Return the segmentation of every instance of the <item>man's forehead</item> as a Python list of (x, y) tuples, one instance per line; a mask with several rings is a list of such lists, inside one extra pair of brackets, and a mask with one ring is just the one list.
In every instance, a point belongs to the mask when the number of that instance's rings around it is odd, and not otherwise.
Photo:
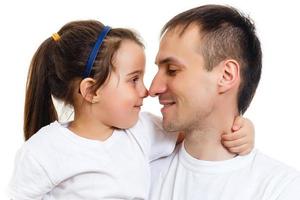
[(172, 61), (176, 61), (181, 60), (177, 57), (181, 57), (178, 55), (193, 53), (191, 52), (195, 52), (199, 53), (199, 48), (201, 44), (200, 39), (199, 30), (198, 28), (194, 26), (195, 27), (189, 27), (181, 36), (179, 30), (168, 30), (162, 37), (160, 43), (159, 50), (156, 57), (155, 62), (157, 64), (159, 64), (164, 61), (168, 60)]

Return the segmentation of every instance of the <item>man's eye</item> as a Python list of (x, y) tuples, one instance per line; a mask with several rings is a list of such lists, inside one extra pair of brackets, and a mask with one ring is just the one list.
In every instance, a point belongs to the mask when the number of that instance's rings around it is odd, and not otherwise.
[(171, 75), (176, 75), (177, 71), (178, 70), (172, 69), (167, 69), (167, 74), (173, 76)]

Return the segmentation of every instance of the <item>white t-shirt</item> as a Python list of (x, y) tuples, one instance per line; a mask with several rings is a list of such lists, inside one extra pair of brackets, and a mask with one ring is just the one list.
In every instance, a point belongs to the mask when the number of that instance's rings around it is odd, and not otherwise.
[(179, 145), (171, 156), (157, 160), (151, 163), (152, 179), (150, 196), (152, 200), (300, 200), (300, 173), (294, 169), (290, 168), (283, 164), (268, 157), (257, 150), (253, 150), (249, 155), (243, 156), (238, 156), (232, 159), (223, 161), (205, 161), (196, 159), (189, 155), (185, 150), (184, 145)]
[(35, 200), (39, 199), (50, 200), (72, 200), (127, 199), (147, 199), (149, 194), (150, 182), (150, 169), (149, 162), (160, 157), (169, 155), (174, 151), (177, 135), (163, 132), (161, 125), (161, 119), (148, 113), (141, 113), (138, 123), (133, 127), (127, 130), (115, 130), (110, 138), (102, 142), (83, 138), (73, 133), (67, 128), (68, 124), (62, 124), (55, 122), (41, 129), (26, 142), (17, 155), (15, 165), (15, 170), (9, 188), (10, 197), (15, 200)]

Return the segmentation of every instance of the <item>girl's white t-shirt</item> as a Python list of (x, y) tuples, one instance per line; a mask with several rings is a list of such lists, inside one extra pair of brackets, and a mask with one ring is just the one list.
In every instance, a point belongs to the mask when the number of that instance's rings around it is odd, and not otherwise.
[(14, 174), (11, 180), (9, 190), (10, 198), (16, 200), (39, 199), (50, 200), (69, 200), (78, 200), (87, 199), (91, 200), (108, 199), (147, 199), (149, 194), (150, 182), (150, 172), (149, 163), (154, 160), (171, 154), (175, 147), (177, 134), (164, 132), (161, 125), (161, 119), (149, 113), (141, 113), (137, 124), (132, 128), (125, 130), (115, 130), (109, 139), (103, 142), (84, 138), (77, 135), (72, 132), (67, 128), (68, 124), (61, 124), (56, 121), (42, 128), (25, 143), (18, 153), (16, 157)]

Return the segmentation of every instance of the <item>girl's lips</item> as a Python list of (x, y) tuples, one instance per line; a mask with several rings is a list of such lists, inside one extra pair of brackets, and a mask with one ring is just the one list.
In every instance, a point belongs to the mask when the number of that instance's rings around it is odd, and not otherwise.
[(134, 106), (134, 108), (140, 110), (143, 105), (143, 104), (139, 105)]

